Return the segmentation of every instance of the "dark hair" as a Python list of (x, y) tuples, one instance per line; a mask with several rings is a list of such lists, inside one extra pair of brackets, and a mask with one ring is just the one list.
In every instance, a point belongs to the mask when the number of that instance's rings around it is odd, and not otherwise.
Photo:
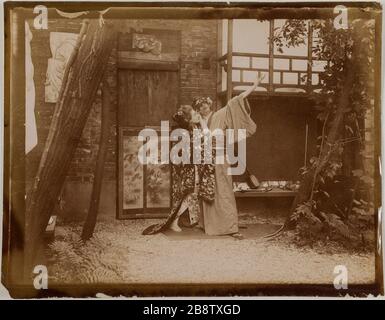
[[(172, 117), (173, 119), (176, 123), (178, 128), (180, 128), (189, 129), (190, 125), (190, 114), (188, 109), (187, 106), (181, 106), (178, 110)], [(191, 110), (191, 106), (188, 106), (190, 109)]]

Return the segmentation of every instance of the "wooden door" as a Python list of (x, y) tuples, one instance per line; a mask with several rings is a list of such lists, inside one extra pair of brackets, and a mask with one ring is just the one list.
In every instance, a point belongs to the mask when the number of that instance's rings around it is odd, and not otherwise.
[(142, 127), (149, 126), (156, 127), (160, 126), (161, 120), (170, 120), (172, 115), (177, 108), (179, 98), (178, 79), (178, 72), (174, 71), (132, 70), (123, 69), (119, 71), (119, 126), (124, 127)]
[(137, 138), (138, 132), (145, 127), (153, 128), (159, 130), (162, 121), (169, 120), (178, 108), (179, 94), (179, 80), (178, 71), (160, 70), (140, 70), (122, 69), (118, 71), (119, 101), (118, 119), (119, 133), (119, 177), (118, 218), (164, 217), (169, 213), (171, 200), (171, 185), (170, 166), (166, 164), (160, 165), (141, 165), (137, 160), (137, 152), (141, 144)]

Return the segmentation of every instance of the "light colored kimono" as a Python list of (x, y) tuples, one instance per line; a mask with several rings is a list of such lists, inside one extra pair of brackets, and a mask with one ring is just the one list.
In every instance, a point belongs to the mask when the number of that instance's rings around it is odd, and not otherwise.
[[(227, 170), (229, 166), (226, 160), (224, 164), (215, 164), (215, 177), (216, 181), (215, 198), (212, 203), (202, 202), (202, 206), (201, 215), (199, 221), (199, 226), (203, 228), (208, 235), (222, 235), (238, 233), (238, 213), (233, 189), (232, 176), (227, 174)], [(256, 125), (250, 116), (250, 108), (247, 101), (240, 96), (236, 96), (230, 100), (226, 106), (215, 112), (208, 118), (207, 126), (211, 132), (216, 129), (234, 129), (236, 133), (238, 129), (246, 129), (246, 138), (255, 133), (256, 129)]]

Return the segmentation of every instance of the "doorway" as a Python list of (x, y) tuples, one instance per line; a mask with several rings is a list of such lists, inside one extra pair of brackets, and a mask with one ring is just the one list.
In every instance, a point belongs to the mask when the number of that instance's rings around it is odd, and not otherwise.
[(118, 218), (122, 219), (126, 218), (163, 217), (169, 212), (171, 200), (171, 176), (169, 164), (149, 165), (140, 164), (137, 157), (139, 149), (143, 143), (138, 141), (138, 133), (145, 128), (156, 129), (160, 136), (160, 127), (161, 121), (170, 120), (173, 114), (178, 109), (178, 94), (179, 90), (178, 71), (148, 71), (123, 69), (118, 71), (119, 83), (119, 110), (118, 114), (119, 140), (119, 207)]

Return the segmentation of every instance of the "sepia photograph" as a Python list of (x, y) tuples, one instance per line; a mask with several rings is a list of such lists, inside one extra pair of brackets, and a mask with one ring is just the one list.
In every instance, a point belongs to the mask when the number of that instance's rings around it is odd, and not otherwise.
[(381, 213), (381, 103), (382, 5), (378, 2), (342, 2), (196, 3), (18, 2), (4, 2), (4, 121), (2, 283), (12, 297), (94, 297), (98, 295), (131, 297), (244, 296), (365, 296), (383, 294), (383, 258)]

